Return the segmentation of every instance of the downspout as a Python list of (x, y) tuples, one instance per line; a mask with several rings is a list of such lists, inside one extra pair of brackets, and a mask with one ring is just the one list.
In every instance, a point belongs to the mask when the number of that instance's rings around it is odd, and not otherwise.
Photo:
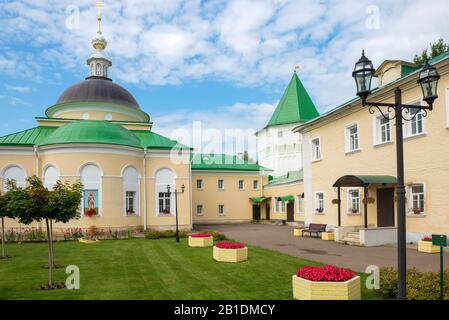
[(144, 156), (143, 160), (144, 164), (144, 172), (143, 179), (144, 185), (144, 193), (143, 197), (144, 203), (143, 202), (144, 220), (143, 218), (144, 225), (144, 229), (146, 232), (147, 228), (147, 168), (146, 164), (147, 148), (144, 148)]

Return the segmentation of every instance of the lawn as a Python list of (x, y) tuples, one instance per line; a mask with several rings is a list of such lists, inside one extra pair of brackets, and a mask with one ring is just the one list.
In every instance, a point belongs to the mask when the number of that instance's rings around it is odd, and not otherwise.
[[(45, 291), (36, 289), (36, 285), (47, 282), (47, 247), (46, 243), (32, 243), (12, 244), (7, 247), (8, 253), (12, 258), (0, 261), (0, 299), (292, 299), (291, 284), (291, 277), (300, 266), (320, 264), (257, 247), (249, 247), (249, 261), (237, 264), (216, 263), (212, 258), (212, 248), (188, 248), (186, 239), (181, 239), (181, 244), (176, 244), (174, 239), (162, 239), (156, 240), (135, 239), (131, 240), (107, 240), (92, 244), (83, 244), (76, 242), (55, 242), (55, 260), (58, 265), (77, 265), (80, 269), (81, 289), (77, 290), (62, 289)], [(375, 291), (362, 289), (363, 299), (379, 299)], [(66, 280), (65, 267), (55, 270), (55, 280), (62, 281)]]

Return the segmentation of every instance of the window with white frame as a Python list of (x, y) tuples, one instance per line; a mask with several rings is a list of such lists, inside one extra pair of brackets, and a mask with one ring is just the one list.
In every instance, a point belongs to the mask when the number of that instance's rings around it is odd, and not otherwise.
[(275, 198), (275, 212), (277, 213), (281, 213), (285, 212), (284, 207), (285, 209), (285, 202), (280, 198)]
[(254, 190), (258, 190), (259, 188), (259, 180), (254, 180), (253, 183), (253, 188)]
[(283, 132), (282, 131), (278, 131), (277, 134), (278, 138), (282, 138), (283, 136)]
[(297, 198), (297, 205), (298, 205), (297, 209), (299, 214), (303, 213), (302, 212), (302, 208), (303, 202), (302, 195), (298, 195)]
[(80, 178), (82, 184), (84, 188), (83, 192), (82, 207), (82, 211), (83, 215), (88, 216), (97, 216), (101, 215), (101, 200), (102, 196), (101, 183), (101, 171), (99, 167), (94, 164), (85, 164), (80, 171)]
[(13, 180), (15, 181), (17, 186), (21, 188), (25, 188), (26, 184), (26, 173), (21, 167), (13, 165), (6, 168), (3, 173), (3, 191), (6, 192), (7, 190), (7, 180)]
[(422, 110), (416, 108), (412, 108), (411, 110), (410, 108), (410, 117), (411, 115), (412, 119), (410, 122), (410, 135), (417, 135), (423, 133), (423, 119), (424, 119), (423, 115)]
[(389, 120), (384, 118), (383, 116), (380, 116), (376, 118), (376, 133), (377, 139), (376, 143), (379, 144), (390, 142), (391, 142), (391, 125)]
[(196, 182), (197, 188), (198, 190), (202, 190), (203, 188), (203, 180), (201, 179), (197, 179)]
[(48, 190), (52, 190), (59, 179), (60, 176), (59, 171), (55, 166), (51, 165), (47, 167), (46, 168), (44, 172), (44, 177), (43, 181), (44, 185)]
[(360, 193), (359, 189), (355, 188), (348, 190), (348, 201), (347, 199), (348, 208), (347, 208), (349, 213), (357, 214), (360, 213)]
[(199, 216), (203, 215), (203, 205), (197, 205), (197, 210), (196, 214)]
[(422, 184), (415, 184), (410, 186), (410, 198), (411, 206), (410, 210), (414, 212), (416, 214), (420, 214), (424, 213), (425, 205), (425, 200), (424, 185)]
[(324, 193), (322, 192), (319, 192), (315, 193), (315, 200), (316, 212), (319, 213), (323, 213), (325, 208), (324, 203)]
[(139, 203), (138, 199), (139, 181), (138, 172), (136, 168), (130, 166), (126, 168), (123, 172), (123, 181), (124, 203), (125, 203), (124, 210), (125, 215), (139, 215)]
[(223, 190), (224, 188), (224, 181), (223, 179), (219, 179), (217, 183), (217, 186), (219, 190)]
[(159, 214), (171, 214), (171, 197), (170, 193), (166, 192), (159, 192)]
[(244, 180), (239, 180), (238, 182), (239, 190), (244, 190)]
[(350, 152), (355, 151), (359, 149), (359, 129), (358, 124), (352, 124), (354, 125), (347, 126), (345, 131), (346, 133), (346, 152)]
[(155, 184), (156, 190), (155, 194), (156, 198), (155, 205), (155, 211), (157, 215), (175, 214), (175, 203), (170, 199), (175, 196), (169, 193), (166, 186), (170, 186), (171, 190), (174, 190), (176, 186), (175, 181), (175, 173), (171, 169), (167, 168), (161, 168), (156, 172), (155, 179)]
[(220, 215), (224, 215), (225, 213), (224, 209), (224, 205), (220, 204), (218, 207), (218, 214)]
[(321, 158), (321, 152), (320, 139), (318, 138), (312, 140), (312, 160), (320, 160)]

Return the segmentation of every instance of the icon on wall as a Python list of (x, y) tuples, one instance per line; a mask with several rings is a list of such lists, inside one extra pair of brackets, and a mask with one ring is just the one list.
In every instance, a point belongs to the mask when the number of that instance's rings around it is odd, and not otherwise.
[(83, 199), (83, 209), (84, 215), (89, 216), (94, 216), (98, 215), (98, 190), (94, 190), (90, 189), (92, 190), (84, 190)]

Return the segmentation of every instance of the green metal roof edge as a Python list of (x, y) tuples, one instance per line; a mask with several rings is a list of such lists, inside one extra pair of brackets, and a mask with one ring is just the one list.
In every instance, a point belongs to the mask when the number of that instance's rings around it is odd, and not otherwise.
[(380, 183), (393, 184), (397, 183), (397, 178), (393, 176), (387, 175), (355, 175), (353, 176), (357, 178), (366, 184), (375, 184)]
[[(34, 118), (37, 120), (58, 120), (62, 122), (69, 121), (77, 121), (82, 119), (70, 118), (65, 118), (45, 117), (40, 117), (38, 116)], [(120, 123), (127, 124), (125, 123), (138, 124), (148, 124), (152, 125), (154, 123), (150, 121), (148, 122), (139, 121), (135, 121), (129, 120), (130, 121), (118, 120), (106, 120), (104, 121), (108, 121), (112, 123)], [(44, 126), (47, 127), (53, 127), (51, 126)]]
[[(47, 126), (37, 126), (32, 128), (21, 130), (20, 131), (5, 135), (0, 137), (0, 140), (10, 137), (17, 136), (24, 133), (33, 131), (41, 129), (52, 129), (53, 131), (59, 127)], [(37, 144), (33, 143), (24, 143), (0, 142), (0, 148), (1, 146), (18, 147), (33, 147)]]
[[(261, 166), (254, 162), (248, 162), (248, 161), (241, 163), (211, 163), (211, 164), (203, 162), (203, 156), (212, 157), (219, 157), (223, 158), (228, 157), (232, 158), (233, 160), (239, 157), (235, 155), (221, 154), (209, 154), (195, 153), (197, 154), (192, 154), (191, 163), (192, 170), (197, 171), (242, 171), (253, 172), (268, 171), (272, 171), (271, 169)], [(193, 163), (194, 157), (201, 157), (201, 163)], [(246, 167), (240, 167), (242, 166), (248, 166)]]
[(172, 146), (156, 146), (158, 145), (153, 146), (149, 145), (147, 146), (143, 145), (142, 139), (138, 136), (137, 137), (141, 142), (142, 148), (151, 149), (161, 149), (170, 150), (174, 149), (179, 150), (187, 149), (192, 150), (195, 148), (190, 147), (179, 142), (175, 140), (173, 140), (155, 132), (146, 130), (128, 130), (133, 133), (144, 134), (154, 135), (159, 137), (162, 139), (167, 140), (165, 141), (175, 144)]
[[(295, 130), (303, 125), (307, 125), (316, 122), (329, 115), (340, 110), (353, 103), (360, 100), (360, 97), (355, 97), (339, 105), (320, 115), (316, 118), (303, 123), (294, 129)], [(445, 52), (440, 55), (429, 60), (429, 64), (433, 65), (449, 58), (449, 51)], [(398, 82), (399, 82), (409, 77), (411, 77), (417, 73), (421, 70), (418, 68), (418, 69), (387, 84), (387, 86), (391, 86)], [(377, 87), (372, 90), (373, 94), (379, 91), (384, 87), (381, 88)]]

